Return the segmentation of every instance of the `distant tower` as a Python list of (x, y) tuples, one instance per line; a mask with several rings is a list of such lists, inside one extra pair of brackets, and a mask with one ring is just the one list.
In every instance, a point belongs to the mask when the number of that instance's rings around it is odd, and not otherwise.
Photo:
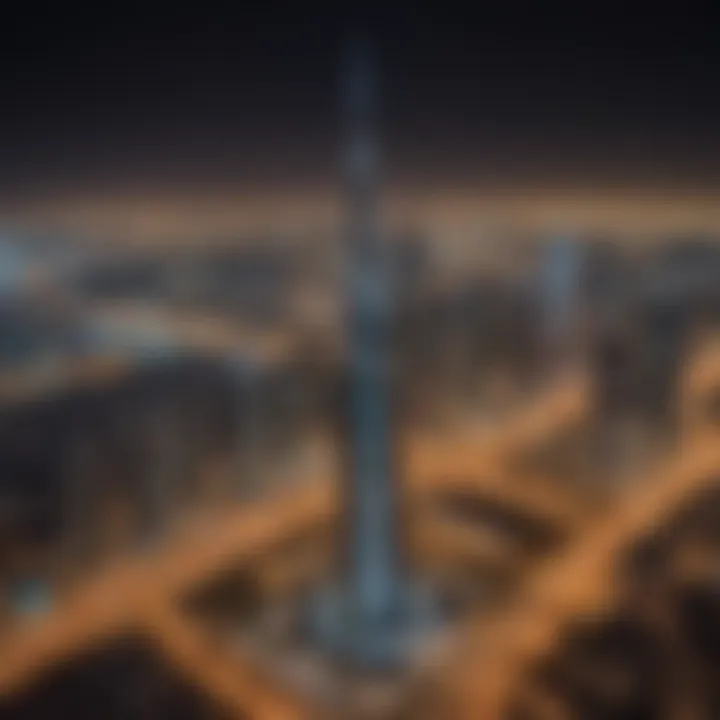
[(558, 238), (549, 245), (541, 267), (539, 309), (541, 314), (540, 327), (541, 360), (545, 371), (553, 373), (563, 369), (577, 357), (580, 323), (581, 276), (583, 261), (581, 249), (578, 244), (566, 238)]

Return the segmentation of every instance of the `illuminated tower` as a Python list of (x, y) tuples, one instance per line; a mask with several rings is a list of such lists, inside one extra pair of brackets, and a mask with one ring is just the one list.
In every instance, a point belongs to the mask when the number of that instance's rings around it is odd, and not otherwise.
[(397, 532), (396, 487), (392, 459), (389, 344), (390, 332), (389, 261), (378, 230), (377, 213), (378, 149), (374, 131), (375, 101), (371, 60), (367, 50), (357, 47), (352, 50), (344, 86), (346, 119), (345, 157), (348, 192), (348, 228), (350, 283), (349, 333), (351, 371), (350, 388), (350, 426), (352, 449), (347, 501), (349, 535), (346, 562), (349, 608), (356, 622), (369, 633), (384, 632), (378, 627), (392, 621), (399, 610), (401, 589)]
[(379, 155), (375, 132), (375, 93), (371, 58), (366, 47), (353, 46), (343, 80), (345, 137), (343, 146), (347, 191), (349, 385), (346, 410), (347, 430), (347, 470), (343, 498), (345, 506), (341, 563), (335, 587), (320, 604), (321, 631), (329, 643), (346, 656), (366, 666), (376, 667), (403, 662), (426, 614), (423, 594), (409, 583), (401, 553), (398, 480), (395, 473), (391, 391), (391, 257), (380, 233), (377, 208)]

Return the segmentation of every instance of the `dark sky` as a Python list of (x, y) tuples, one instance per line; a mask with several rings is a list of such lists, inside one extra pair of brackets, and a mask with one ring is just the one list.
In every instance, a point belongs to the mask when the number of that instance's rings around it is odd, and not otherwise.
[[(5, 193), (30, 194), (70, 189), (119, 191), (141, 187), (305, 187), (326, 185), (335, 178), (337, 61), (349, 21), (338, 6), (236, 2), (231, 12), (203, 8), (157, 12), (128, 4), (117, 9), (98, 2), (79, 11), (61, 2), (52, 10), (25, 2), (5, 11), (0, 23), (0, 81), (3, 87), (0, 126), (0, 185)], [(683, 3), (649, 13), (634, 12), (627, 7), (591, 13), (588, 3), (508, 2), (493, 11), (487, 3), (461, 13), (442, 2), (429, 9), (363, 6), (362, 15), (380, 57), (384, 98), (384, 137), (389, 177), (398, 186), (462, 187), (507, 185), (720, 187), (720, 46), (716, 13)]]

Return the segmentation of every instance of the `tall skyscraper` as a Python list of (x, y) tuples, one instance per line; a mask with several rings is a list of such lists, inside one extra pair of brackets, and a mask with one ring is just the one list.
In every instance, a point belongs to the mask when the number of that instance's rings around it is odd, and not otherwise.
[(387, 632), (400, 610), (402, 585), (398, 542), (397, 487), (392, 458), (390, 351), (391, 325), (390, 290), (390, 257), (379, 230), (377, 201), (379, 173), (379, 150), (376, 135), (376, 90), (370, 53), (364, 46), (353, 46), (344, 80), (345, 139), (344, 144), (347, 183), (350, 305), (349, 310), (351, 463), (347, 497), (348, 528), (349, 534), (345, 567), (349, 608), (354, 623), (368, 639)]
[(378, 216), (379, 150), (376, 135), (376, 92), (371, 54), (365, 45), (352, 46), (343, 78), (344, 141), (343, 156), (347, 194), (349, 383), (347, 401), (346, 474), (342, 497), (344, 503), (342, 557), (335, 587), (322, 597), (318, 607), (321, 633), (327, 642), (346, 657), (368, 667), (396, 665), (407, 659), (419, 626), (427, 618), (425, 596), (409, 579), (400, 540), (399, 485), (394, 458), (391, 363), (392, 317), (392, 257), (383, 239)]

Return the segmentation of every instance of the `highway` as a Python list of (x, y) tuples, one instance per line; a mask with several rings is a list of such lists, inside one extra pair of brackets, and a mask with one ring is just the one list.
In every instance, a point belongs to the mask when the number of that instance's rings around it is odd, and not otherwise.
[(502, 709), (523, 669), (556, 641), (560, 629), (573, 619), (596, 616), (611, 605), (618, 586), (613, 577), (616, 562), (632, 544), (663, 524), (678, 506), (699, 491), (720, 481), (720, 448), (717, 432), (706, 430), (687, 442), (678, 456), (665, 465), (652, 467), (645, 478), (633, 483), (632, 491), (618, 497), (613, 510), (589, 525), (567, 548), (565, 553), (554, 556), (528, 577), (527, 582), (518, 592), (516, 605), (498, 616), (478, 618), (472, 630), (471, 646), (465, 648), (455, 670), (445, 671), (453, 679), (451, 694), (461, 700), (458, 717), (477, 718), (477, 708), (483, 708), (487, 718), (502, 718)]
[[(0, 694), (13, 691), (31, 680), (37, 671), (92, 641), (130, 624), (143, 616), (143, 607), (159, 602), (173, 602), (187, 590), (200, 584), (231, 564), (251, 560), (282, 539), (294, 536), (334, 517), (334, 484), (328, 476), (323, 480), (315, 476), (305, 479), (299, 478), (293, 489), (225, 512), (198, 519), (190, 526), (168, 538), (166, 545), (147, 557), (132, 557), (116, 562), (79, 586), (47, 617), (38, 619), (30, 626), (20, 625), (5, 638), (0, 656)], [(542, 395), (490, 433), (480, 452), (474, 447), (471, 455), (475, 468), (496, 467), (501, 454), (511, 451), (513, 441), (527, 441), (527, 428), (536, 433), (541, 431), (537, 417), (543, 415), (557, 422), (565, 422), (565, 414), (555, 409), (567, 407), (563, 395), (553, 391)], [(445, 463), (442, 475), (434, 474), (437, 462), (459, 457), (463, 473), (472, 469), (466, 452), (470, 438), (460, 437), (458, 448), (435, 448), (428, 454), (425, 449), (409, 456), (422, 464), (410, 470), (410, 485), (418, 484), (418, 490), (432, 488), (430, 477), (441, 484), (454, 467)], [(543, 432), (553, 431), (554, 423), (544, 424)], [(500, 489), (494, 480), (495, 492)]]
[[(236, 707), (268, 702), (264, 689), (256, 699), (254, 682), (238, 683), (230, 698), (228, 669), (211, 670), (200, 641), (177, 614), (176, 599), (231, 565), (254, 560), (284, 538), (290, 538), (332, 519), (336, 507), (332, 474), (310, 471), (290, 489), (248, 504), (199, 517), (170, 536), (154, 553), (115, 561), (97, 574), (78, 585), (48, 616), (16, 626), (4, 637), (0, 661), (0, 695), (20, 690), (49, 665), (124, 628), (143, 626), (190, 673)], [(616, 513), (587, 527), (565, 555), (555, 559), (529, 582), (522, 605), (498, 622), (489, 636), (486, 622), (478, 620), (484, 655), (492, 650), (492, 674), (476, 655), (463, 658), (462, 687), (453, 682), (453, 692), (468, 699), (467, 707), (490, 707), (503, 696), (500, 690), (521, 664), (548, 645), (558, 626), (575, 611), (596, 607), (607, 599), (608, 575), (614, 555), (634, 537), (660, 520), (687, 494), (707, 482), (708, 473), (720, 468), (720, 453), (710, 435), (701, 435), (665, 470), (656, 474), (632, 496), (633, 503), (619, 503)], [(518, 485), (503, 471), (505, 459), (516, 451), (541, 441), (587, 413), (585, 385), (580, 377), (543, 392), (493, 427), (468, 425), (444, 436), (406, 438), (405, 452), (410, 493), (416, 494), (457, 487), (489, 494), (541, 516), (558, 511), (553, 500)], [(720, 362), (701, 356), (702, 379), (692, 390), (702, 394), (720, 379)], [(468, 539), (455, 534), (446, 540), (461, 547)], [(284, 701), (273, 717), (291, 717)], [(242, 669), (232, 664), (233, 672), (242, 677)], [(301, 708), (293, 706), (298, 718), (302, 716)]]

